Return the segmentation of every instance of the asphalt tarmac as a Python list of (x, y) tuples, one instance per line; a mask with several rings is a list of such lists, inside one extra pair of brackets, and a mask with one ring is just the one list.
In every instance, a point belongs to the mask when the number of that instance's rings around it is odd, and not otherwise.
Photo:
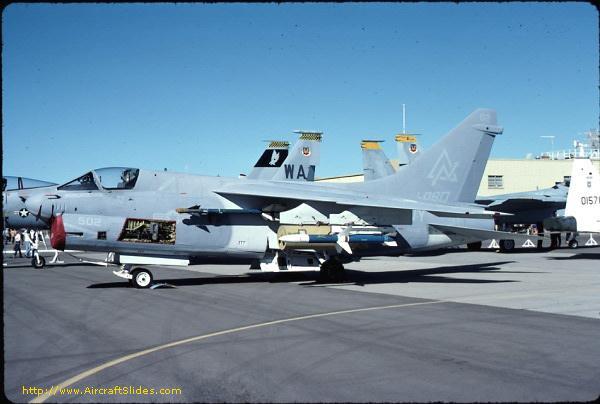
[[(197, 266), (187, 269), (153, 268), (154, 280), (174, 286), (147, 290), (130, 289), (127, 282), (114, 276), (108, 268), (79, 262), (67, 257), (66, 263), (37, 270), (29, 267), (26, 259), (9, 260), (3, 269), (4, 319), (4, 392), (14, 402), (45, 399), (49, 402), (252, 402), (479, 401), (588, 401), (600, 397), (600, 319), (594, 316), (600, 295), (591, 293), (600, 285), (599, 248), (528, 254), (511, 254), (452, 252), (448, 254), (368, 260), (348, 266), (348, 280), (337, 285), (318, 283), (314, 274), (280, 276), (248, 275), (244, 266)], [(80, 394), (65, 391), (54, 394), (32, 394), (34, 386), (42, 389), (57, 386), (80, 389)], [(563, 305), (569, 306), (569, 315), (560, 314), (561, 301), (553, 305), (554, 285), (562, 285)], [(537, 297), (547, 299), (538, 307), (525, 307)], [(123, 394), (123, 387), (136, 389), (149, 394)], [(162, 387), (181, 390), (157, 394)], [(517, 301), (516, 308), (510, 308), (510, 301)]]

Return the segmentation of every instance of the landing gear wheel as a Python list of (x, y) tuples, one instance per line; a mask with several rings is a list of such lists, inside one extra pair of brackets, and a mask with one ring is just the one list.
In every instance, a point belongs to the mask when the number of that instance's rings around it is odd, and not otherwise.
[(578, 247), (578, 241), (575, 239), (573, 239), (569, 241), (568, 246), (573, 249), (579, 248)]
[(36, 257), (32, 258), (32, 259), (31, 263), (34, 268), (42, 269), (45, 265), (45, 258), (41, 256), (39, 256), (37, 260)]
[(321, 266), (320, 273), (320, 277), (322, 281), (329, 282), (340, 282), (344, 280), (345, 276), (345, 270), (342, 263), (335, 259), (331, 259), (324, 262)]
[(132, 273), (132, 277), (131, 281), (134, 286), (141, 289), (150, 287), (152, 283), (153, 279), (151, 272), (146, 269), (142, 268), (137, 268)]
[(515, 249), (515, 244), (514, 240), (508, 239), (504, 239), (506, 240), (500, 240), (499, 247), (500, 245), (500, 250), (503, 252), (510, 252)]
[(480, 241), (478, 242), (468, 243), (467, 245), (467, 249), (470, 251), (478, 251), (480, 250), (482, 246), (482, 242)]

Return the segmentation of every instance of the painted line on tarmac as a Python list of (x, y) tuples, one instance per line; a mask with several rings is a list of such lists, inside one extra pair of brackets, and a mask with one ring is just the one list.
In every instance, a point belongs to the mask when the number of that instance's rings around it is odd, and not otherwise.
[(76, 375), (51, 388), (45, 393), (34, 398), (28, 403), (41, 403), (54, 396), (62, 389), (66, 388), (80, 381), (106, 369), (136, 358), (143, 356), (162, 350), (218, 336), (240, 332), (264, 327), (286, 323), (337, 315), (379, 310), (434, 304), (447, 302), (440, 300), (434, 300), (432, 301), (371, 307), (338, 311), (294, 317), (234, 328), (188, 338), (172, 342), (137, 352), (115, 359)]

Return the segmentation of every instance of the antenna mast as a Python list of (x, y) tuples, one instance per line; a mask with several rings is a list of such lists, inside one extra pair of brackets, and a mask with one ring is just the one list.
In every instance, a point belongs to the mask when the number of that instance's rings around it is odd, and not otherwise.
[(405, 120), (405, 105), (403, 102), (402, 106), (403, 124), (403, 128), (402, 133), (405, 134), (406, 134), (405, 126), (406, 121)]

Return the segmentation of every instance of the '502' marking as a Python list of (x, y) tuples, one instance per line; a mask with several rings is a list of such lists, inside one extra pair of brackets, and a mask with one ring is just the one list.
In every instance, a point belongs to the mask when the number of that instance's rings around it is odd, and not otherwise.
[(581, 204), (583, 205), (587, 205), (600, 204), (600, 196), (596, 195), (592, 195), (594, 196), (585, 196), (581, 197)]
[(78, 218), (78, 224), (82, 226), (100, 226), (101, 224), (101, 218), (97, 217), (89, 216), (81, 216), (79, 217)]

